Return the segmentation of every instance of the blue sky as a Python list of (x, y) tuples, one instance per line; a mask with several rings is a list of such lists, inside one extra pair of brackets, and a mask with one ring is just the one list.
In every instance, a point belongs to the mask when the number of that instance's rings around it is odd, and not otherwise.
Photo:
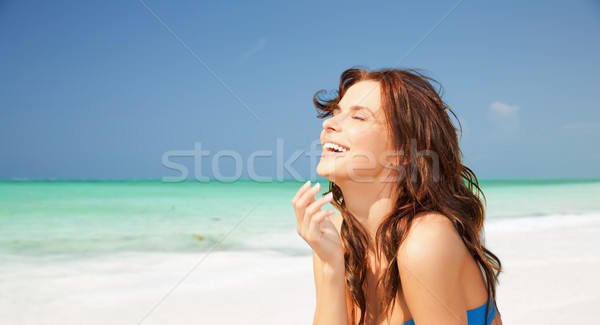
[[(149, 1), (2, 1), (0, 10), (0, 178), (158, 178), (180, 175), (163, 164), (162, 155), (173, 150), (193, 150), (196, 143), (209, 152), (198, 169), (190, 156), (170, 159), (189, 168), (190, 177), (196, 174), (211, 176), (211, 161), (222, 150), (233, 150), (241, 159), (242, 178), (247, 176), (248, 158), (258, 151), (272, 151), (273, 156), (256, 158), (254, 169), (259, 176), (277, 177), (277, 138), (283, 150), (280, 154), (286, 161), (297, 150), (309, 151), (311, 142), (318, 139), (322, 120), (317, 119), (311, 96), (320, 89), (336, 89), (341, 71), (356, 65), (374, 69), (394, 66), (458, 2), (454, 1), (338, 2), (233, 2)], [(590, 1), (463, 1), (396, 67), (421, 69), (444, 85), (444, 99), (461, 119), (463, 132), (461, 143), (466, 163), (481, 178), (600, 177), (600, 105), (597, 97), (600, 90), (600, 3)], [(312, 175), (308, 156), (301, 156), (292, 166), (303, 178)], [(233, 159), (219, 159), (220, 175), (235, 176)], [(179, 41), (144, 7), (144, 3), (178, 37)], [(294, 176), (284, 170), (284, 177)]]

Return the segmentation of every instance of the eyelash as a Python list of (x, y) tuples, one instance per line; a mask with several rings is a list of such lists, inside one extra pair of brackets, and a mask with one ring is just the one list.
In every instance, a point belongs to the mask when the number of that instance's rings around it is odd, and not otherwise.
[[(354, 118), (352, 119), (365, 120), (365, 118), (359, 116), (355, 116), (351, 118)], [(334, 109), (332, 112), (332, 116), (335, 115), (335, 112), (340, 109)]]

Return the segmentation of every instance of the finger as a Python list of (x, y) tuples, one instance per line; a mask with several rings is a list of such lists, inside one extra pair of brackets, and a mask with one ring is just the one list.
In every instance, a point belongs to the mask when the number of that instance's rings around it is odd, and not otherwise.
[(307, 229), (311, 221), (312, 215), (313, 215), (319, 211), (324, 205), (328, 203), (332, 200), (332, 196), (333, 194), (331, 192), (313, 202), (307, 207), (306, 208), (304, 214), (306, 217), (304, 218), (303, 225), (304, 229)]
[(316, 239), (320, 238), (321, 232), (320, 228), (322, 222), (329, 216), (335, 214), (336, 210), (334, 209), (329, 209), (327, 210), (321, 210), (312, 216), (310, 223), (307, 230), (307, 236), (312, 237), (310, 238)]
[(304, 192), (300, 197), (297, 202), (297, 206), (305, 209), (308, 205), (314, 201), (314, 196), (320, 191), (321, 187), (320, 183), (317, 183), (309, 189)]
[(299, 227), (302, 223), (304, 215), (304, 211), (305, 210), (297, 208), (299, 207), (298, 202), (299, 200), (306, 192), (307, 191), (311, 189), (311, 183), (309, 179), (297, 192), (293, 199), (292, 198), (292, 203), (297, 220), (297, 224)]
[(292, 205), (295, 205), (300, 196), (308, 190), (311, 186), (311, 181), (309, 180), (305, 183), (299, 188), (292, 200)]
[(320, 209), (326, 204), (332, 201), (333, 193), (331, 192), (321, 197), (307, 206), (305, 210), (305, 215), (310, 215), (315, 213)]
[(332, 200), (333, 194), (334, 193), (327, 193), (327, 195), (321, 197), (317, 200), (310, 204), (304, 211), (304, 220), (302, 224), (303, 229), (308, 229), (309, 226), (313, 217), (313, 215), (320, 211), (323, 206)]
[(295, 210), (298, 218), (298, 226), (302, 225), (305, 213), (306, 206), (307, 206), (314, 201), (314, 196), (319, 192), (320, 188), (320, 184), (316, 183), (314, 186), (303, 193), (297, 201), (295, 206)]

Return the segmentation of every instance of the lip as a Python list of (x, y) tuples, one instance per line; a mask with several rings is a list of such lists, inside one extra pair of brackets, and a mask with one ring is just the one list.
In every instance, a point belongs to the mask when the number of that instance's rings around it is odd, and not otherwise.
[(335, 144), (342, 147), (346, 148), (348, 150), (345, 152), (330, 151), (328, 150), (322, 149), (322, 152), (321, 157), (344, 156), (342, 155), (345, 155), (350, 149), (350, 148), (337, 142), (331, 140), (325, 139), (322, 141), (322, 145), (323, 147), (325, 143), (330, 143)]
[(335, 144), (339, 146), (347, 149), (347, 151), (351, 149), (347, 146), (336, 142), (328, 139), (324, 139), (321, 143), (323, 147), (325, 143), (330, 143)]
[(342, 156), (346, 154), (346, 152), (337, 152), (333, 151), (323, 150), (321, 156), (322, 157), (340, 156)]

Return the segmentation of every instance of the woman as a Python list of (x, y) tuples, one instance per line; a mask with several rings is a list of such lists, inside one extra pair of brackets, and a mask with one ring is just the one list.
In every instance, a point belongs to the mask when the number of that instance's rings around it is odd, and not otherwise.
[[(323, 90), (316, 93), (313, 100), (321, 118), (330, 117), (324, 121), (321, 136), (323, 151), (317, 170), (318, 174), (330, 180), (328, 193), (319, 199), (313, 199), (320, 189), (319, 183), (312, 187), (309, 181), (299, 189), (292, 201), (297, 218), (298, 232), (312, 248), (317, 301), (313, 324), (394, 324), (501, 324), (495, 301), (495, 289), (501, 268), (500, 260), (484, 246), (480, 234), (483, 230), (484, 209), (476, 176), (462, 162), (457, 133), (449, 117), (449, 109), (429, 81), (436, 81), (414, 70), (386, 69), (371, 71), (353, 68), (342, 73), (337, 97), (322, 100)], [(320, 210), (329, 201), (342, 213), (332, 216), (336, 210)]]

